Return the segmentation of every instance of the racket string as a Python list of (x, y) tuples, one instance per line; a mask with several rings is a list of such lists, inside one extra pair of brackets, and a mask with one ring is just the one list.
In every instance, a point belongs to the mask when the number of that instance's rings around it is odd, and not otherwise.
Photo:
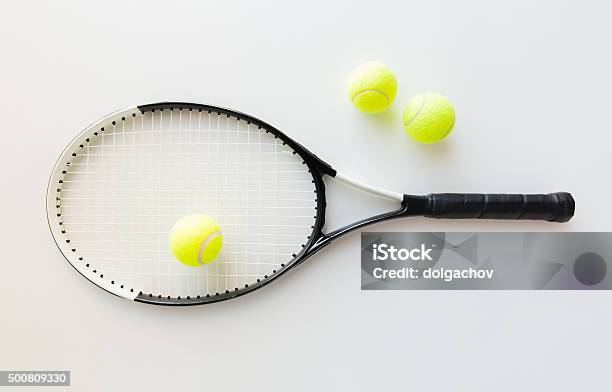
[[(63, 223), (79, 253), (100, 271), (122, 280), (122, 284), (153, 295), (177, 297), (213, 295), (220, 292), (233, 291), (257, 282), (276, 272), (299, 252), (310, 236), (316, 216), (316, 189), (307, 165), (279, 139), (266, 131), (236, 118), (212, 112), (180, 110), (156, 110), (105, 127), (71, 163), (67, 169), (62, 187), (61, 207)], [(168, 232), (177, 219), (190, 213), (204, 213), (218, 219), (225, 241), (221, 256), (215, 263), (198, 269), (182, 265), (173, 259), (168, 248)]]

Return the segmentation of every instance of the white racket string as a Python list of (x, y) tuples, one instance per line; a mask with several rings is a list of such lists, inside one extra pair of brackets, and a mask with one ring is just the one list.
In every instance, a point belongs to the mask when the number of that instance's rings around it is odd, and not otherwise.
[[(211, 295), (238, 290), (262, 280), (279, 270), (301, 251), (311, 234), (316, 218), (316, 188), (307, 165), (281, 140), (257, 126), (235, 117), (220, 113), (185, 109), (145, 111), (104, 124), (64, 169), (59, 200), (62, 229), (66, 239), (88, 268), (121, 286), (155, 296), (181, 298)], [(214, 263), (198, 268), (183, 265), (174, 259), (169, 249), (168, 234), (178, 218), (194, 213), (208, 214), (219, 222), (224, 239), (223, 251)]]

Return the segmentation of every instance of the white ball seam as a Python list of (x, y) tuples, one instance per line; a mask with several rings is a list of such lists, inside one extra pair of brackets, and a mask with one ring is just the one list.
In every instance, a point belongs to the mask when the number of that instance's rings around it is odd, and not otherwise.
[(410, 125), (418, 116), (421, 112), (425, 106), (426, 103), (428, 99), (429, 95), (427, 92), (424, 96), (423, 100), (419, 108), (413, 117), (406, 123), (404, 123), (404, 127), (406, 127)]
[(198, 254), (198, 258), (197, 260), (200, 265), (201, 266), (206, 264), (202, 262), (202, 255), (207, 246), (208, 246), (213, 239), (219, 236), (221, 236), (221, 232), (222, 231), (218, 230), (209, 235), (202, 243), (199, 250)]
[(390, 102), (390, 100), (388, 96), (383, 92), (379, 90), (375, 89), (364, 89), (366, 90), (361, 90), (355, 94), (352, 98), (352, 102), (354, 103), (356, 98), (360, 95), (367, 92), (375, 92), (381, 94), (386, 100), (388, 105)]

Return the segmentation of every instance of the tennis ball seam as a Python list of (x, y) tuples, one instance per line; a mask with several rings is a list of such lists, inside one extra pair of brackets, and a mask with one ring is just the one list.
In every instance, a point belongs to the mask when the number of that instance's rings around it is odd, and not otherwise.
[(197, 260), (200, 265), (201, 266), (205, 264), (207, 264), (202, 261), (202, 256), (207, 247), (212, 241), (213, 240), (218, 237), (221, 236), (221, 232), (222, 231), (218, 230), (209, 235), (202, 243), (199, 250), (198, 254), (198, 258)]
[(381, 94), (386, 100), (388, 105), (390, 103), (390, 99), (389, 98), (383, 91), (375, 89), (363, 89), (365, 90), (360, 90), (354, 94), (352, 98), (352, 102), (355, 103), (355, 99), (359, 96), (365, 93), (372, 92), (378, 93)]
[(417, 111), (410, 120), (406, 123), (404, 123), (404, 127), (405, 127), (409, 126), (412, 122), (416, 120), (416, 119), (419, 115), (425, 106), (426, 103), (429, 97), (429, 94), (424, 94), (424, 97), (422, 102), (418, 110)]
[(453, 121), (449, 127), (444, 134), (442, 138), (443, 138), (447, 137), (454, 128), (454, 125), (456, 121), (456, 118), (453, 118)]

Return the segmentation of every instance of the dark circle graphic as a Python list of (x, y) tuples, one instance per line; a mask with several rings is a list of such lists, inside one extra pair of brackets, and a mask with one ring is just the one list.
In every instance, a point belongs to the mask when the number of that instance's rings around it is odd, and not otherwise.
[(605, 260), (597, 253), (588, 252), (581, 255), (575, 260), (573, 269), (576, 279), (582, 284), (590, 286), (600, 283), (606, 275), (607, 271), (607, 266)]

